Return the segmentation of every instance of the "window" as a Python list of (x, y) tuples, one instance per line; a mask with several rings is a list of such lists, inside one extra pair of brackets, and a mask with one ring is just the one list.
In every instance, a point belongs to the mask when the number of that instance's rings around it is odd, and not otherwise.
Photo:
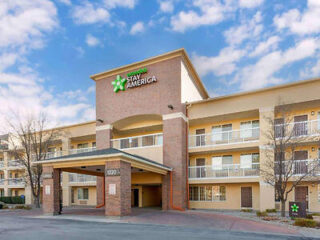
[(96, 146), (96, 142), (93, 142), (92, 145), (93, 148), (97, 147)]
[(154, 136), (152, 135), (148, 136), (146, 136), (142, 137), (142, 146), (150, 146), (154, 145)]
[(240, 125), (240, 138), (258, 138), (259, 136), (259, 120), (255, 120), (253, 121), (241, 122)]
[(285, 128), (286, 126), (284, 124), (284, 118), (277, 118), (279, 119), (275, 119), (274, 124), (275, 137), (278, 138), (284, 137), (285, 133)]
[(320, 184), (318, 184), (318, 202), (320, 202)]
[(250, 168), (250, 169), (255, 167), (257, 165), (253, 163), (259, 163), (259, 153), (254, 153), (252, 154), (242, 154), (240, 157), (240, 168)]
[(211, 185), (208, 185), (204, 186), (199, 186), (201, 187), (195, 186), (190, 186), (189, 189), (189, 200), (192, 201), (210, 201), (208, 202), (217, 201), (225, 201), (226, 199), (226, 188), (225, 186)]
[(302, 115), (298, 116), (294, 116), (294, 135), (296, 136), (300, 136), (307, 135), (308, 133), (308, 115)]
[(18, 190), (15, 190), (14, 192), (14, 196), (19, 196)]
[(220, 126), (216, 126), (212, 127), (212, 140), (213, 142), (220, 141), (228, 141), (232, 139), (232, 124), (227, 124)]
[(48, 148), (48, 152), (51, 153), (52, 152), (56, 152), (56, 148), (52, 147), (53, 148)]
[(77, 147), (79, 149), (88, 148), (88, 143), (81, 143), (83, 144), (78, 144)]
[(3, 197), (4, 195), (4, 189), (0, 189), (0, 197)]
[(229, 165), (233, 164), (233, 160), (232, 155), (223, 155), (225, 156), (220, 156), (212, 157), (212, 169), (215, 170), (221, 170), (225, 167), (229, 166)]
[(89, 199), (89, 195), (88, 188), (79, 188), (78, 191), (78, 199), (81, 200), (87, 200)]
[(197, 129), (196, 132), (196, 146), (204, 146), (205, 144), (205, 129)]

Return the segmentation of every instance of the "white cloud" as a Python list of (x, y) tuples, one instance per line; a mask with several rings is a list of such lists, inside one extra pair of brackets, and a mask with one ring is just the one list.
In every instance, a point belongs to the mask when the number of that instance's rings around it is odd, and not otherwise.
[(107, 9), (103, 8), (104, 7), (95, 6), (91, 3), (87, 1), (86, 1), (81, 5), (75, 6), (73, 10), (72, 11), (72, 17), (77, 24), (85, 24), (102, 23), (106, 23), (110, 21), (110, 14)]
[(233, 0), (227, 0), (223, 2), (216, 0), (212, 1), (206, 0), (195, 0), (192, 7), (199, 8), (200, 12), (192, 10), (179, 12), (178, 15), (171, 17), (171, 24), (172, 30), (179, 32), (183, 32), (188, 29), (196, 28), (203, 25), (211, 25), (216, 24), (222, 21), (227, 18), (229, 13), (233, 12), (237, 7)]
[(293, 33), (301, 35), (319, 33), (320, 31), (320, 0), (308, 0), (307, 8), (303, 13), (297, 9), (292, 9), (280, 15), (274, 16), (274, 23), (278, 29), (283, 29), (287, 28)]
[(320, 59), (318, 59), (315, 64), (311, 66), (306, 66), (308, 67), (300, 71), (300, 77), (302, 78), (319, 77), (320, 77)]
[(239, 50), (229, 47), (221, 50), (218, 56), (211, 57), (203, 56), (193, 55), (192, 59), (194, 64), (195, 64), (197, 70), (201, 76), (202, 76), (206, 75), (210, 73), (214, 73), (217, 76), (227, 75), (231, 74), (235, 71), (236, 67), (236, 62), (238, 61), (244, 56), (245, 52), (244, 50)]
[(96, 46), (100, 44), (100, 40), (99, 39), (95, 37), (90, 34), (89, 33), (86, 37), (86, 42), (88, 46), (92, 47)]
[(167, 1), (161, 1), (159, 2), (160, 6), (160, 11), (162, 12), (169, 13), (173, 12), (174, 8), (173, 2), (169, 0), (165, 0)]
[(263, 0), (240, 0), (239, 3), (240, 7), (247, 8), (254, 8), (259, 6), (265, 1)]
[(59, 2), (69, 6), (72, 4), (71, 1), (72, 0), (58, 0)]
[(283, 79), (275, 77), (274, 75), (285, 66), (294, 62), (311, 57), (314, 55), (319, 46), (316, 39), (311, 38), (302, 40), (294, 46), (290, 48), (285, 51), (275, 51), (271, 53), (260, 58), (258, 62), (254, 64), (245, 67), (237, 74), (235, 78), (235, 82), (240, 82), (240, 89), (245, 90), (260, 88), (272, 84), (278, 83), (283, 81)]
[(16, 62), (18, 57), (17, 54), (13, 53), (2, 53), (4, 54), (0, 55), (0, 72), (5, 70), (7, 68), (11, 66)]
[(247, 20), (243, 21), (241, 25), (236, 27), (232, 27), (228, 30), (224, 32), (224, 35), (228, 44), (234, 45), (242, 43), (245, 40), (250, 38), (259, 36), (261, 33), (263, 29), (263, 25), (261, 23), (262, 19), (261, 12), (257, 12), (251, 20)]
[(144, 32), (145, 28), (144, 30), (144, 26), (143, 22), (139, 21), (140, 22), (137, 22), (131, 27), (130, 32), (131, 35), (135, 35), (135, 34)]
[(18, 1), (0, 1), (0, 47), (18, 47), (24, 45), (25, 48), (38, 48), (43, 46), (43, 37), (45, 33), (50, 32), (58, 25), (56, 17), (57, 15), (57, 11), (55, 5), (51, 1), (45, 0), (35, 0), (31, 1), (27, 0), (20, 0)]
[(277, 48), (278, 44), (280, 41), (280, 37), (276, 36), (270, 36), (266, 41), (262, 42), (259, 43), (254, 50), (250, 55), (251, 57), (255, 57), (266, 53), (271, 50), (275, 50)]
[(105, 0), (105, 3), (106, 7), (111, 9), (114, 8), (119, 7), (123, 7), (133, 9), (135, 6), (137, 2), (137, 0)]

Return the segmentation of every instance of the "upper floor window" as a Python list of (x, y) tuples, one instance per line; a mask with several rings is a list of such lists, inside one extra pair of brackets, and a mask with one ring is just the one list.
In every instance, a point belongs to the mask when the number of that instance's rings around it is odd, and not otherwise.
[(196, 146), (204, 146), (205, 144), (205, 129), (196, 129)]
[(280, 138), (284, 137), (285, 133), (285, 131), (284, 118), (279, 118), (275, 119), (274, 123), (275, 127), (274, 125), (274, 130), (275, 138)]
[(251, 138), (258, 138), (259, 136), (259, 120), (254, 120), (252, 121), (241, 122), (240, 125), (240, 138), (250, 139)]
[(294, 116), (294, 136), (300, 136), (307, 135), (308, 133), (308, 115), (300, 115), (298, 116)]
[(96, 142), (93, 142), (92, 145), (93, 148), (97, 147), (96, 146)]
[(232, 155), (225, 155), (223, 156), (218, 156), (212, 157), (212, 169), (215, 170), (221, 170), (225, 168), (223, 167), (231, 166), (229, 165), (233, 164), (233, 159)]
[(212, 141), (227, 141), (231, 139), (232, 137), (232, 124), (227, 124), (223, 125), (217, 126), (212, 127)]
[(88, 148), (89, 144), (88, 146), (88, 143), (80, 143), (82, 144), (77, 144), (77, 148), (79, 149)]
[(254, 168), (257, 164), (258, 162), (259, 164), (259, 153), (253, 153), (251, 154), (241, 154), (240, 159), (240, 168)]

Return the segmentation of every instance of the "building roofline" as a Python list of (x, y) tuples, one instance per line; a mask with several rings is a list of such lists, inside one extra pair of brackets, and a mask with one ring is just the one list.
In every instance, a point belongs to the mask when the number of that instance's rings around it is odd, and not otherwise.
[(318, 76), (317, 78), (313, 78), (309, 79), (296, 81), (282, 84), (277, 85), (269, 87), (261, 88), (253, 90), (246, 91), (234, 93), (232, 94), (215, 97), (192, 102), (188, 102), (189, 105), (205, 103), (205, 102), (209, 102), (222, 100), (230, 98), (239, 97), (239, 96), (248, 95), (252, 94), (265, 92), (274, 90), (279, 89), (306, 84), (318, 81), (320, 81), (320, 79)]
[(191, 73), (197, 84), (197, 88), (201, 93), (202, 97), (206, 99), (210, 96), (209, 95), (197, 72), (196, 71), (187, 53), (184, 48), (180, 48), (169, 52), (152, 57), (136, 62), (115, 68), (99, 73), (90, 76), (91, 80), (97, 81), (104, 78), (121, 73), (125, 71), (130, 71), (143, 66), (143, 65), (156, 63), (162, 61), (166, 59), (170, 59), (176, 57), (181, 56), (187, 67), (191, 72)]

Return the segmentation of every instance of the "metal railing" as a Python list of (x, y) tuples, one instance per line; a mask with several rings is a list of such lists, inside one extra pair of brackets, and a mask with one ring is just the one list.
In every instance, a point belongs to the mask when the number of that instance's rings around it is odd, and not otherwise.
[(280, 169), (282, 166), (282, 173), (284, 174), (289, 173), (294, 176), (295, 175), (320, 176), (320, 160), (316, 159), (307, 159), (305, 160), (296, 160), (284, 161), (281, 167), (279, 162), (275, 162), (275, 172), (279, 174), (280, 174)]
[(256, 141), (259, 140), (260, 132), (260, 128), (258, 127), (254, 127), (256, 128), (243, 129), (239, 130), (235, 130), (216, 132), (208, 134), (189, 135), (189, 147), (192, 148), (211, 146), (227, 144), (231, 144), (244, 143), (252, 141)]
[(0, 186), (3, 186), (5, 182), (5, 179), (0, 179)]
[(259, 176), (260, 174), (260, 163), (252, 163), (252, 164), (251, 168), (244, 168), (239, 164), (233, 164), (221, 165), (221, 167), (213, 166), (209, 165), (203, 166), (190, 166), (189, 169), (189, 179), (202, 179), (206, 178), (207, 179), (226, 178), (247, 177)]
[(88, 148), (81, 148), (73, 149), (69, 149), (69, 154), (73, 154), (82, 153), (94, 151), (96, 150), (96, 147), (92, 147)]
[(24, 185), (25, 183), (24, 179), (22, 178), (9, 178), (8, 181), (8, 185), (11, 186), (17, 186)]
[(86, 175), (83, 174), (69, 173), (69, 182), (72, 183), (86, 183), (91, 182), (95, 183), (96, 181), (96, 176)]
[(277, 138), (292, 136), (294, 137), (320, 135), (320, 121), (318, 120), (311, 120), (309, 121), (295, 122), (275, 125), (275, 134), (276, 138)]
[(0, 168), (4, 168), (4, 161), (0, 161)]
[(112, 139), (111, 141), (111, 145), (113, 148), (122, 149), (138, 148), (154, 146), (162, 146), (163, 144), (163, 134), (161, 133), (157, 133), (159, 134), (154, 134), (144, 135), (132, 137), (124, 138)]
[(8, 163), (8, 167), (14, 167), (23, 168), (24, 167), (23, 163), (19, 160), (9, 160)]
[(45, 159), (55, 158), (58, 157), (63, 156), (63, 152), (61, 151), (56, 151), (54, 152), (47, 152), (45, 156)]

